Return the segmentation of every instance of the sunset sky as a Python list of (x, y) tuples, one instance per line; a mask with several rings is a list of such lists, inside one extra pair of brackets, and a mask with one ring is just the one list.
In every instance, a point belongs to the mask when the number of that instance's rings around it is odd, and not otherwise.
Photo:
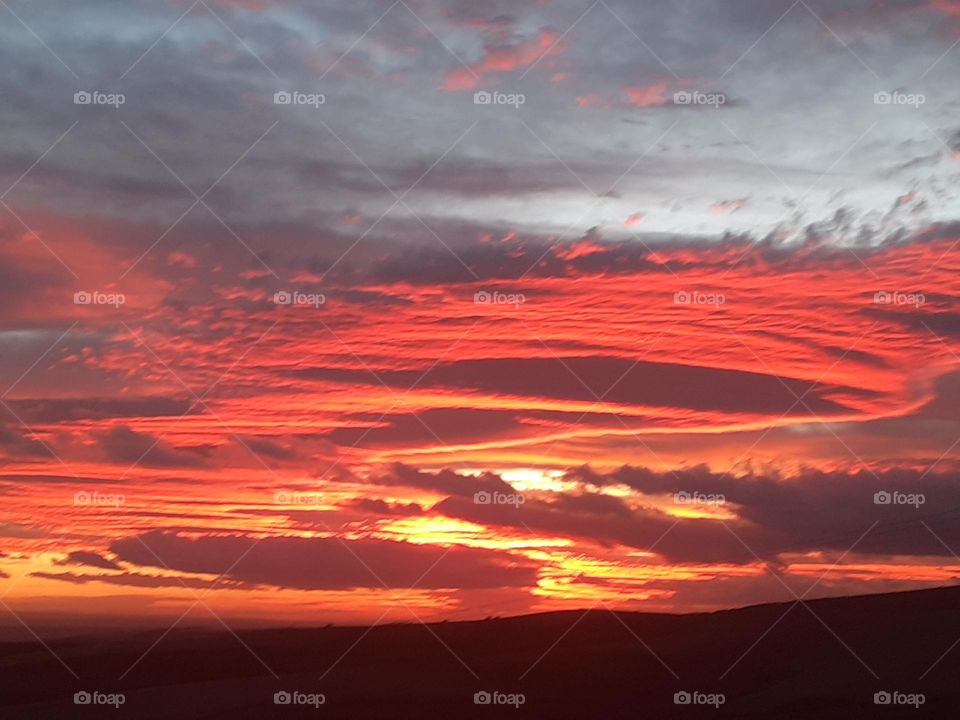
[(960, 0), (695, 0), (644, 4), (623, 0), (421, 1), (198, 0), (49, 2), (0, 2), (0, 470), (0, 624), (119, 622), (363, 623), (467, 618), (589, 607), (686, 613), (796, 598), (952, 585), (960, 569), (960, 168)]

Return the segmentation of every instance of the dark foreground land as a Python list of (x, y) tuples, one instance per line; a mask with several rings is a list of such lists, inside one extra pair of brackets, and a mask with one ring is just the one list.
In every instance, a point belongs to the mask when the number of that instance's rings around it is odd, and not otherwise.
[[(613, 613), (601, 610), (429, 625), (241, 631), (239, 640), (227, 631), (175, 630), (163, 638), (121, 681), (120, 677), (162, 635), (162, 630), (50, 642), (50, 648), (81, 677), (76, 679), (38, 642), (0, 643), (0, 718), (349, 718), (353, 720), (421, 718), (583, 718), (603, 720), (618, 718), (761, 718), (775, 720), (845, 718), (960, 718), (960, 645), (952, 647), (960, 637), (960, 588), (811, 601), (805, 605), (777, 604), (708, 614), (680, 615)], [(124, 693), (123, 706), (74, 705), (74, 692)], [(275, 692), (323, 693), (325, 701), (320, 707), (274, 704)], [(474, 694), (482, 691), (524, 695), (523, 705), (474, 704)], [(723, 705), (675, 705), (675, 692), (701, 692), (697, 702), (722, 692)], [(875, 705), (875, 692), (903, 693), (893, 703), (922, 692), (923, 705)]]

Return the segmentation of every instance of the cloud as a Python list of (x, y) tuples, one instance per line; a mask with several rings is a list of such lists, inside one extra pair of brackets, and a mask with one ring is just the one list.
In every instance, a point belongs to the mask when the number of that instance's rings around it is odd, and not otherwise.
[(49, 447), (26, 428), (16, 426), (12, 424), (6, 425), (0, 424), (0, 446), (6, 455), (11, 456), (42, 458), (48, 458), (52, 457)]
[(190, 411), (199, 412), (187, 399), (178, 399), (163, 397), (126, 398), (52, 398), (9, 400), (8, 403), (25, 422), (36, 423), (49, 423), (128, 418), (179, 417)]
[[(498, 358), (467, 360), (436, 364), (424, 375), (415, 371), (384, 371), (368, 382), (382, 382), (397, 388), (410, 387), (415, 381), (419, 387), (439, 387), (464, 390), (480, 390), (501, 395), (592, 401), (602, 396), (608, 403), (722, 412), (783, 414), (794, 410), (797, 414), (816, 413), (827, 416), (851, 410), (826, 397), (837, 393), (868, 394), (856, 389), (815, 385), (790, 378), (780, 378), (765, 374), (607, 357), (566, 357), (558, 358)], [(366, 373), (335, 371), (326, 373), (303, 370), (305, 376), (365, 382)], [(796, 402), (799, 396), (805, 397), (806, 410)], [(494, 417), (489, 420), (498, 425)]]
[(668, 86), (667, 82), (660, 81), (644, 85), (627, 84), (622, 86), (620, 96), (610, 96), (598, 93), (593, 93), (577, 96), (576, 100), (579, 107), (618, 108), (630, 107), (637, 108), (649, 108), (672, 107), (672, 98), (667, 97)]
[(390, 504), (378, 498), (357, 498), (346, 505), (349, 508), (376, 515), (393, 516), (412, 516), (424, 514), (424, 508), (420, 505), (416, 503), (396, 503)]
[(528, 560), (504, 552), (453, 547), (446, 550), (438, 546), (367, 539), (284, 537), (256, 538), (238, 535), (189, 537), (164, 531), (152, 531), (141, 535), (112, 542), (110, 548), (122, 561), (136, 565), (171, 569), (184, 572), (220, 575), (239, 582), (302, 589), (342, 590), (360, 588), (462, 588), (527, 587), (535, 582), (538, 567)]
[(218, 582), (186, 577), (169, 577), (127, 572), (112, 574), (100, 574), (67, 572), (55, 573), (37, 571), (29, 573), (32, 577), (81, 585), (93, 582), (98, 582), (129, 587), (152, 588), (188, 588), (195, 589), (217, 587), (238, 587), (238, 583), (222, 581)]
[(392, 466), (389, 472), (373, 476), (372, 483), (388, 486), (401, 486), (429, 490), (461, 497), (472, 497), (476, 492), (509, 493), (513, 492), (512, 486), (494, 473), (487, 472), (476, 475), (462, 475), (450, 470), (442, 470), (438, 472), (428, 472), (397, 463)]
[(947, 15), (960, 17), (960, 2), (957, 0), (930, 0), (931, 4), (931, 7)]
[[(608, 473), (598, 473), (586, 467), (570, 471), (565, 477), (581, 486), (580, 492), (528, 497), (522, 505), (478, 505), (466, 499), (450, 497), (436, 504), (434, 510), (453, 517), (494, 527), (525, 528), (545, 536), (571, 536), (598, 543), (617, 543), (644, 550), (651, 548), (668, 562), (753, 564), (758, 558), (773, 563), (786, 553), (844, 552), (856, 545), (856, 554), (885, 558), (900, 556), (953, 558), (943, 543), (951, 547), (960, 542), (960, 528), (934, 508), (960, 506), (960, 492), (949, 473), (930, 474), (924, 470), (896, 469), (882, 471), (830, 472), (807, 469), (792, 477), (717, 473), (702, 467), (662, 472), (626, 466)], [(663, 508), (710, 510), (710, 506), (677, 506), (672, 499), (677, 492), (724, 498), (720, 508), (733, 513), (733, 517), (684, 517), (666, 513)], [(877, 492), (924, 497), (921, 505), (876, 504)], [(639, 494), (631, 500), (587, 491), (622, 485)], [(935, 532), (931, 533), (919, 520), (923, 519)]]
[(452, 91), (472, 90), (491, 73), (505, 73), (530, 66), (544, 57), (562, 53), (564, 48), (560, 41), (560, 33), (550, 28), (542, 28), (536, 36), (507, 44), (485, 45), (483, 49), (483, 57), (478, 62), (450, 71), (441, 86), (441, 90)]
[(715, 214), (733, 214), (745, 207), (749, 200), (748, 196), (743, 198), (737, 198), (718, 201), (714, 203), (711, 209)]
[(100, 446), (111, 460), (117, 462), (142, 464), (148, 467), (198, 467), (206, 463), (211, 448), (202, 446), (185, 448), (173, 447), (161, 438), (145, 433), (138, 432), (123, 426), (117, 426), (99, 436)]
[(622, 499), (586, 493), (582, 494), (562, 494), (549, 499), (526, 498), (522, 506), (478, 504), (464, 498), (447, 498), (434, 506), (434, 510), (448, 516), (492, 527), (510, 528), (518, 532), (528, 531), (543, 537), (573, 537), (580, 541), (604, 545), (617, 544), (644, 550), (651, 549), (671, 562), (720, 563), (750, 563), (753, 559), (749, 551), (736, 541), (718, 520), (680, 520), (656, 511), (633, 510)]
[(458, 444), (468, 442), (477, 442), (497, 437), (506, 438), (514, 436), (525, 429), (520, 415), (512, 411), (480, 410), (464, 408), (439, 408), (423, 410), (415, 415), (407, 412), (380, 414), (375, 413), (356, 415), (351, 419), (362, 425), (332, 430), (326, 437), (341, 446), (357, 446), (404, 447), (412, 444), (433, 443)]
[(654, 107), (660, 107), (668, 104), (668, 98), (666, 97), (667, 87), (667, 82), (659, 82), (648, 85), (628, 85), (624, 86), (623, 90), (629, 102), (632, 106), (641, 108)]
[[(182, 4), (88, 0), (45, 13), (23, 2), (24, 22), (92, 87), (128, 95), (121, 109), (74, 105), (75, 80), (42, 46), (26, 53), (22, 25), (0, 24), (0, 63), (6, 70), (0, 167), (7, 208), (0, 215), (0, 385), (10, 412), (0, 409), (4, 549), (20, 558), (54, 552), (60, 592), (83, 596), (63, 583), (127, 583), (130, 596), (166, 595), (180, 583), (136, 550), (133, 536), (164, 522), (175, 526), (147, 535), (180, 565), (222, 573), (256, 538), (264, 538), (228, 585), (330, 589), (377, 588), (347, 547), (399, 585), (411, 584), (436, 561), (434, 590), (481, 584), (443, 601), (503, 594), (550, 606), (574, 577), (606, 597), (676, 592), (690, 573), (728, 577), (720, 598), (757, 564), (730, 529), (766, 560), (785, 568), (796, 547), (808, 566), (843, 551), (877, 517), (882, 521), (858, 546), (878, 568), (848, 572), (946, 578), (951, 561), (902, 509), (861, 504), (873, 486), (921, 490), (948, 509), (955, 498), (942, 476), (956, 471), (958, 279), (955, 103), (947, 58), (958, 29), (955, 0), (844, 0), (812, 6), (838, 38), (801, 7), (704, 1), (691, 13), (664, 3), (623, 3), (589, 12), (572, 0), (526, 3), (480, 0), (374, 8), (372, 3), (218, 0), (217, 17)], [(907, 121), (913, 110), (875, 106), (851, 47), (869, 66), (924, 80), (925, 116), (946, 119), (928, 129)], [(724, 517), (677, 517), (667, 498), (687, 485), (728, 494)], [(670, 96), (721, 75), (725, 122)], [(124, 508), (72, 505), (73, 492), (123, 487)], [(521, 107), (476, 107), (469, 94), (476, 88), (525, 93)], [(272, 492), (287, 488), (323, 493), (320, 507), (278, 507)], [(124, 292), (123, 307), (78, 306), (72, 294), (94, 289)], [(276, 105), (280, 88), (326, 94), (322, 109)], [(274, 293), (292, 288), (327, 296), (322, 307), (277, 306)], [(479, 491), (525, 494), (520, 510), (470, 502)], [(112, 540), (156, 575), (128, 572), (108, 549)], [(923, 292), (920, 306), (877, 303), (877, 292)], [(928, 524), (951, 545), (959, 538), (934, 516)], [(911, 571), (892, 552), (939, 566)], [(209, 396), (196, 408), (178, 381)], [(852, 455), (879, 478), (849, 470)], [(524, 302), (482, 302), (501, 294)]]
[(58, 565), (82, 565), (104, 569), (117, 570), (121, 569), (119, 565), (97, 553), (86, 551), (72, 551), (64, 559), (54, 562)]
[(51, 535), (48, 531), (38, 526), (22, 523), (7, 521), (0, 521), (0, 537), (27, 539), (36, 538), (46, 538)]

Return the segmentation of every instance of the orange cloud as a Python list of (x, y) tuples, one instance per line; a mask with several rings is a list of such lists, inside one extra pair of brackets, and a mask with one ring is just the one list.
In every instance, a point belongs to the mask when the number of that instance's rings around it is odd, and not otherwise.
[[(710, 537), (710, 512), (679, 513), (655, 496), (671, 473), (736, 489), (726, 471), (754, 462), (832, 489), (851, 485), (798, 470), (797, 465), (850, 474), (851, 464), (904, 483), (939, 460), (944, 471), (957, 466), (955, 419), (960, 258), (954, 234), (934, 228), (924, 238), (855, 251), (811, 244), (793, 248), (735, 242), (658, 244), (653, 251), (636, 242), (539, 243), (514, 232), (470, 248), (467, 258), (482, 279), (471, 278), (448, 252), (380, 253), (370, 264), (327, 274), (309, 264), (284, 265), (285, 285), (265, 271), (208, 270), (225, 259), (198, 246), (188, 255), (203, 283), (174, 282), (186, 269), (166, 252), (138, 269), (137, 283), (152, 294), (150, 306), (83, 309), (47, 297), (23, 317), (42, 330), (37, 352), (10, 360), (11, 383), (49, 346), (50, 350), (6, 399), (0, 421), (1, 489), (9, 502), (0, 571), (14, 577), (34, 571), (14, 592), (91, 597), (107, 594), (119, 584), (139, 597), (176, 592), (179, 576), (201, 587), (221, 566), (218, 551), (262, 537), (312, 553), (334, 546), (311, 539), (340, 537), (355, 547), (433, 562), (438, 547), (483, 548), (497, 554), (455, 553), (477, 561), (491, 584), (515, 577), (520, 598), (547, 609), (583, 600), (568, 584), (577, 576), (594, 577), (593, 591), (609, 602), (633, 601), (661, 579), (672, 593), (708, 572), (687, 562), (695, 546), (666, 540), (660, 557), (638, 556), (634, 544), (649, 540), (630, 520), (645, 511), (682, 521), (690, 537)], [(269, 557), (215, 593), (239, 610), (251, 607), (252, 584), (280, 582), (274, 603), (320, 601), (341, 609), (352, 575), (328, 585), (315, 578), (271, 576)], [(135, 537), (154, 538), (183, 553), (182, 564), (133, 572)], [(526, 494), (526, 529), (502, 507), (474, 504), (474, 493)], [(417, 606), (443, 612), (458, 606), (457, 595), (441, 582), (416, 598)], [(722, 556), (707, 559), (711, 576), (742, 577), (757, 569)], [(88, 246), (84, 234), (46, 234), (46, 240), (73, 259)], [(353, 593), (366, 617), (390, 604), (373, 586)], [(29, 266), (36, 248), (24, 238), (4, 254), (9, 267)], [(275, 304), (279, 289), (326, 295), (324, 304)], [(926, 583), (919, 561), (903, 561), (889, 572)], [(790, 495), (750, 508), (794, 508)], [(193, 548), (203, 548), (208, 567), (188, 564)], [(622, 466), (656, 467), (656, 474), (618, 470)], [(76, 319), (80, 324), (58, 344), (57, 336)], [(598, 477), (568, 470), (589, 464)], [(85, 572), (65, 572), (62, 566), (80, 563)]]

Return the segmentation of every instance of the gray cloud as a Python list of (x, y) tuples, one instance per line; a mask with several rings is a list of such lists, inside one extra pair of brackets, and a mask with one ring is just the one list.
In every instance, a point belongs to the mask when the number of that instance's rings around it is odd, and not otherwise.
[(536, 566), (529, 561), (504, 552), (454, 547), (448, 551), (438, 546), (366, 539), (356, 540), (333, 538), (274, 537), (261, 539), (239, 536), (206, 536), (191, 538), (163, 531), (153, 531), (140, 536), (116, 541), (109, 547), (121, 560), (131, 564), (215, 575), (226, 573), (228, 578), (239, 582), (305, 589), (382, 588), (384, 584), (391, 588), (462, 588), (527, 587), (535, 582)]
[[(636, 509), (620, 498), (584, 492), (543, 497), (531, 496), (520, 506), (475, 504), (467, 499), (448, 497), (433, 508), (440, 513), (466, 520), (517, 529), (528, 528), (536, 533), (569, 535), (601, 543), (616, 543), (647, 550), (656, 543), (656, 552), (675, 562), (710, 563), (714, 562), (753, 563), (758, 557), (774, 563), (783, 552), (846, 551), (863, 535), (855, 552), (881, 556), (904, 555), (953, 556), (943, 545), (960, 545), (960, 492), (949, 474), (929, 474), (916, 470), (894, 469), (878, 472), (826, 472), (807, 470), (797, 477), (747, 476), (715, 473), (703, 468), (665, 472), (628, 467), (603, 475), (585, 467), (566, 475), (588, 489), (622, 484), (643, 495), (671, 496), (681, 491), (724, 496), (738, 518), (724, 521), (706, 518), (677, 518), (652, 508), (642, 500)], [(924, 495), (925, 503), (918, 508), (907, 505), (876, 505), (873, 494), (882, 491)], [(920, 523), (921, 518), (931, 526), (936, 536)]]

